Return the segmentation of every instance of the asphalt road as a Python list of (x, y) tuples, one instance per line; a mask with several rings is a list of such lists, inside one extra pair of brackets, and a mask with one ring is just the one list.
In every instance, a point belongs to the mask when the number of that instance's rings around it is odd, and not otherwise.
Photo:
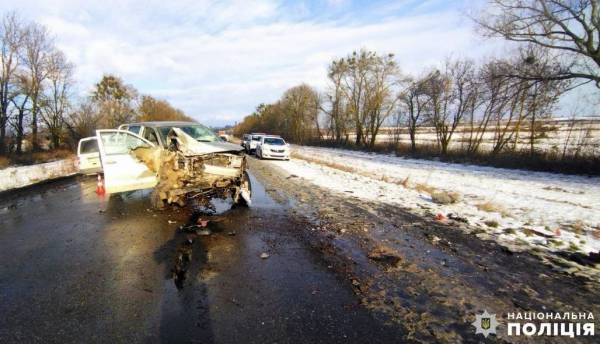
[[(350, 285), (335, 273), (299, 235), (303, 225), (292, 217), (287, 210), (267, 196), (262, 185), (253, 179), (253, 208), (237, 208), (209, 217), (185, 209), (160, 211), (151, 210), (148, 192), (136, 192), (109, 197), (96, 195), (94, 178), (79, 177), (55, 182), (0, 196), (0, 343), (117, 343), (128, 342), (209, 343), (267, 343), (397, 342), (403, 334), (399, 327), (387, 324), (379, 317), (361, 306)], [(197, 222), (198, 217), (209, 220), (207, 230), (194, 233), (181, 230), (180, 226)], [(269, 258), (260, 258), (264, 252)]]

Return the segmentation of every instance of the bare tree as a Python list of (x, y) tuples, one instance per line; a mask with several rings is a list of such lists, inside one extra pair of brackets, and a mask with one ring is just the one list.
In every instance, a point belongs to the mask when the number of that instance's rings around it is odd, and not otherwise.
[(339, 61), (334, 59), (328, 68), (328, 77), (330, 81), (330, 89), (327, 94), (326, 98), (329, 104), (329, 108), (324, 110), (329, 122), (329, 127), (335, 142), (340, 143), (346, 139), (347, 141), (349, 121), (348, 114), (347, 99), (344, 95), (343, 84), (343, 79), (346, 72), (345, 70), (347, 66), (343, 60)]
[(32, 148), (34, 151), (39, 149), (38, 134), (38, 119), (40, 114), (43, 97), (43, 89), (44, 83), (50, 71), (48, 67), (50, 57), (54, 49), (53, 42), (49, 35), (47, 28), (34, 22), (29, 24), (25, 29), (24, 44), (24, 64), (28, 74), (29, 80), (29, 89), (27, 90), (31, 103), (31, 107), (30, 111), (31, 117), (31, 128)]
[(411, 149), (414, 153), (416, 150), (416, 135), (417, 127), (421, 125), (429, 106), (429, 98), (427, 97), (424, 80), (430, 76), (426, 76), (416, 80), (409, 81), (409, 86), (400, 95), (400, 100), (403, 110), (407, 116), (406, 116), (408, 131), (411, 144)]
[(396, 109), (399, 101), (400, 73), (398, 65), (394, 60), (394, 54), (389, 54), (384, 56), (376, 56), (373, 63), (367, 85), (366, 92), (366, 102), (365, 107), (366, 113), (365, 120), (366, 125), (365, 136), (366, 142), (371, 147), (375, 146), (376, 139), (382, 124), (385, 122)]
[(477, 78), (480, 89), (478, 100), (480, 103), (478, 107), (480, 107), (479, 117), (477, 119), (473, 111), (469, 117), (468, 128), (467, 152), (472, 154), (478, 151), (484, 139), (491, 121), (495, 118), (500, 118), (510, 101), (511, 92), (510, 89), (510, 79), (502, 75), (505, 62), (500, 60), (491, 60), (480, 67), (477, 74)]
[(21, 21), (15, 13), (11, 12), (4, 16), (0, 25), (0, 65), (1, 69), (0, 74), (0, 155), (7, 153), (6, 138), (6, 132), (9, 115), (9, 106), (11, 102), (11, 98), (14, 92), (11, 88), (13, 85), (14, 77), (19, 65), (19, 50), (22, 44), (23, 36), (23, 30)]
[(552, 74), (544, 73), (539, 75), (536, 70), (527, 70), (514, 76), (529, 80), (563, 80), (580, 79), (586, 82), (594, 82), (600, 89), (600, 5), (597, 0), (490, 0), (490, 9), (482, 16), (475, 19), (486, 35), (502, 37), (508, 40), (532, 44), (552, 52), (562, 61), (560, 68), (554, 69)]
[(65, 125), (70, 134), (70, 136), (75, 142), (82, 138), (94, 135), (94, 130), (99, 127), (102, 117), (98, 108), (97, 104), (90, 99), (86, 99), (79, 102), (77, 106), (71, 110), (65, 121)]
[(455, 61), (447, 60), (445, 64), (443, 72), (434, 72), (427, 78), (424, 84), (431, 104), (430, 120), (435, 129), (438, 145), (442, 154), (446, 154), (451, 141), (456, 129), (466, 115), (473, 112), (477, 103), (478, 90), (475, 80), (475, 72), (473, 60), (457, 60)]
[[(332, 123), (338, 128), (346, 128), (345, 123), (350, 121), (354, 130), (356, 145), (374, 145), (378, 133), (381, 126), (390, 115), (394, 112), (398, 102), (398, 91), (399, 69), (392, 54), (382, 55), (364, 49), (359, 51), (355, 51), (346, 57), (334, 60), (330, 66), (329, 75), (334, 87), (334, 94), (330, 96), (333, 117), (330, 113), (330, 119), (337, 122)], [(341, 134), (341, 129), (336, 134), (339, 140)]]
[(320, 107), (320, 99), (317, 92), (312, 88), (306, 84), (302, 84), (291, 88), (285, 92), (280, 102), (284, 117), (284, 131), (291, 140), (295, 142), (302, 143), (310, 136), (313, 129), (313, 125), (317, 119)]
[(344, 65), (345, 74), (343, 79), (345, 95), (348, 100), (348, 112), (352, 119), (355, 133), (355, 143), (359, 145), (364, 142), (365, 111), (364, 107), (366, 100), (366, 87), (369, 70), (371, 63), (368, 61), (374, 58), (375, 53), (362, 50), (359, 52), (354, 52), (345, 59), (340, 59), (337, 64)]
[(15, 152), (19, 156), (23, 151), (23, 141), (25, 130), (25, 119), (30, 110), (26, 107), (29, 103), (30, 99), (28, 91), (31, 87), (29, 77), (27, 73), (21, 72), (15, 75), (14, 80), (15, 78), (14, 85), (15, 83), (14, 93), (10, 98), (13, 105), (13, 114), (11, 117), (11, 125), (16, 133)]
[(47, 78), (48, 84), (47, 91), (43, 98), (41, 116), (44, 123), (49, 132), (53, 148), (58, 148), (60, 144), (60, 139), (64, 126), (65, 117), (70, 106), (69, 96), (72, 84), (73, 65), (69, 63), (63, 53), (59, 51), (55, 51), (49, 56), (47, 68), (48, 68)]

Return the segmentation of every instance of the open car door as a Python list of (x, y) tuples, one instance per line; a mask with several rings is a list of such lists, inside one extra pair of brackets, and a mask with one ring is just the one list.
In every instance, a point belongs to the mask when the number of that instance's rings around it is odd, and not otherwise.
[(154, 147), (152, 143), (133, 133), (125, 130), (111, 129), (96, 130), (97, 141), (104, 173), (104, 179), (106, 192), (113, 193), (129, 191), (150, 188), (154, 187), (157, 183), (157, 176), (145, 164), (134, 157), (130, 150), (139, 147)]

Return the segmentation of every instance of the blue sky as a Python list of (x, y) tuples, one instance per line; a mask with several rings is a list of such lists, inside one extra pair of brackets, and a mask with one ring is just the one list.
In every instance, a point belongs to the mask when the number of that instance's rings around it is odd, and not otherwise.
[(78, 94), (85, 95), (104, 73), (115, 73), (142, 93), (165, 99), (203, 123), (210, 125), (232, 124), (251, 112), (258, 103), (275, 101), (289, 87), (305, 82), (324, 92), (326, 88), (326, 67), (331, 60), (362, 47), (382, 53), (394, 53), (404, 72), (417, 74), (424, 69), (440, 63), (448, 56), (478, 58), (503, 51), (503, 44), (478, 37), (465, 13), (481, 5), (481, 1), (406, 0), (392, 1), (363, 1), (341, 0), (317, 1), (212, 1), (194, 0), (174, 1), (158, 0), (142, 1), (115, 0), (93, 1), (58, 0), (18, 2), (1, 0), (3, 9), (16, 10), (24, 19), (37, 21), (47, 26), (55, 37), (56, 43), (77, 66), (76, 73)]

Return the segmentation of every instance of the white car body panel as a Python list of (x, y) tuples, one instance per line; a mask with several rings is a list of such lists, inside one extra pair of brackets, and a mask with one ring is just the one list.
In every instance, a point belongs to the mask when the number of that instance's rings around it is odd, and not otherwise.
[(144, 163), (138, 160), (130, 153), (130, 149), (143, 145), (154, 146), (152, 143), (133, 133), (123, 130), (106, 129), (106, 130), (96, 130), (100, 158), (104, 172), (104, 180), (105, 188), (107, 193), (115, 193), (150, 188), (156, 185), (158, 180), (156, 174), (149, 169)]
[[(252, 135), (251, 139), (249, 142), (249, 150), (256, 150), (259, 145), (261, 140), (263, 136), (264, 135)], [(255, 140), (254, 138), (258, 136), (259, 138), (259, 140)]]
[(97, 140), (95, 136), (81, 139), (78, 144), (77, 154), (78, 158), (78, 166), (80, 173), (87, 174), (94, 174), (102, 171), (102, 167), (100, 159), (100, 154), (98, 150), (92, 151), (88, 149), (84, 150), (85, 146)]

